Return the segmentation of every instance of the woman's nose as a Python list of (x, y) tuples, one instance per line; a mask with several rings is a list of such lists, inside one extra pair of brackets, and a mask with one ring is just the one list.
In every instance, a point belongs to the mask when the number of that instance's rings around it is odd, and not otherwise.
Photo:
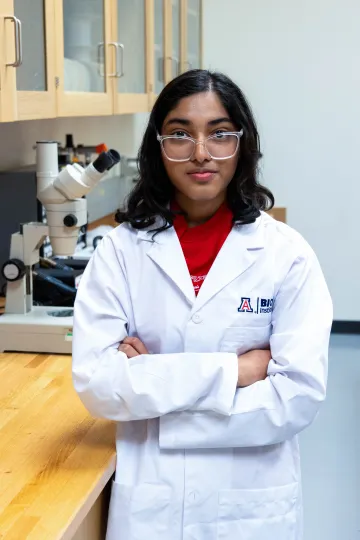
[(211, 157), (206, 147), (206, 142), (205, 140), (201, 140), (196, 142), (192, 158), (193, 161), (197, 161), (198, 163), (202, 163), (207, 160), (211, 160)]

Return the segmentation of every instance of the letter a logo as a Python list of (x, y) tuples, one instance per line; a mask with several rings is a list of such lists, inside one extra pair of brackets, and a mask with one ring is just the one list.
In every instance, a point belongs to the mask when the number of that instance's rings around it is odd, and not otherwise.
[(240, 307), (238, 308), (238, 312), (247, 312), (252, 313), (253, 311), (253, 310), (251, 306), (251, 299), (247, 297), (242, 297)]

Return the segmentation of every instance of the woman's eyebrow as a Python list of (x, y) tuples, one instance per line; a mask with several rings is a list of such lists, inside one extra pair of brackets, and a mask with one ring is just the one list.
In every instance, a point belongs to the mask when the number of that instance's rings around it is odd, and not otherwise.
[(222, 118), (217, 118), (210, 121), (208, 123), (209, 126), (213, 126), (222, 123), (228, 123), (233, 124), (233, 123), (229, 117), (220, 117)]
[(166, 123), (164, 127), (174, 124), (178, 124), (182, 125), (187, 126), (191, 125), (193, 123), (191, 121), (184, 118), (173, 118), (166, 122)]
[[(185, 126), (193, 125), (191, 121), (187, 119), (178, 117), (174, 118), (171, 119), (167, 121), (164, 127), (166, 127), (173, 124), (179, 124)], [(221, 123), (228, 123), (233, 125), (233, 123), (229, 117), (220, 117), (209, 121), (207, 126), (213, 126), (217, 125)]]

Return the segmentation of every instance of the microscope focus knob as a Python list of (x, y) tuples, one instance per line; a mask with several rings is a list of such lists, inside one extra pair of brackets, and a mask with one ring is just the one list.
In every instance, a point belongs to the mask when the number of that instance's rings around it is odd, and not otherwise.
[(72, 214), (69, 214), (64, 217), (63, 222), (66, 227), (73, 227), (77, 225), (78, 221), (78, 220), (76, 216)]
[(15, 259), (10, 259), (3, 264), (2, 269), (2, 275), (5, 279), (5, 280), (9, 282), (13, 282), (19, 280), (24, 277), (26, 271), (26, 267), (22, 260)]

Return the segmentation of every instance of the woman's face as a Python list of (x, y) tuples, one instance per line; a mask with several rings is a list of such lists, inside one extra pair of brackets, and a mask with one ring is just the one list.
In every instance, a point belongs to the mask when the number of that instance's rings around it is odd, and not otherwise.
[[(223, 202), (226, 197), (226, 189), (233, 177), (237, 166), (239, 149), (232, 158), (221, 160), (214, 160), (209, 154), (203, 144), (197, 144), (189, 161), (181, 162), (170, 161), (163, 152), (162, 156), (165, 168), (170, 180), (175, 187), (177, 194), (192, 201), (203, 202), (216, 201)], [(202, 142), (208, 137), (216, 134), (220, 137), (221, 132), (231, 132), (238, 131), (215, 92), (204, 92), (180, 100), (178, 104), (165, 118), (162, 128), (161, 135), (176, 135), (180, 137), (187, 136)]]

